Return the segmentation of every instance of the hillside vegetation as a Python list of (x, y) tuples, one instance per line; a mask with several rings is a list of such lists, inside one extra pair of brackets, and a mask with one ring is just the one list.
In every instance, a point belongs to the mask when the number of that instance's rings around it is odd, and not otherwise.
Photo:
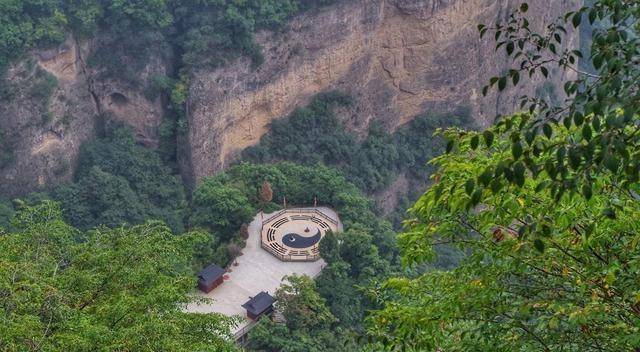
[(8, 233), (0, 230), (0, 290), (2, 297), (0, 304), (0, 351), (50, 350), (92, 350), (98, 347), (107, 350), (144, 350), (149, 349), (179, 351), (235, 351), (236, 347), (229, 340), (229, 328), (235, 323), (232, 319), (217, 315), (188, 314), (181, 310), (181, 305), (195, 300), (191, 294), (196, 281), (191, 270), (191, 260), (200, 244), (207, 241), (206, 234), (195, 232), (176, 236), (162, 223), (152, 221), (133, 227), (104, 228), (85, 232), (78, 230), (64, 222), (58, 204), (46, 201), (34, 207), (23, 206), (13, 221), (13, 231)]
[[(436, 181), (410, 210), (412, 217), (398, 241), (405, 265), (420, 263), (433, 257), (433, 244), (452, 243), (470, 253), (455, 270), (428, 272), (416, 278), (399, 277), (388, 280), (382, 290), (372, 289), (372, 295), (383, 301), (385, 308), (369, 316), (370, 331), (389, 350), (596, 351), (636, 351), (640, 346), (639, 219), (640, 166), (638, 98), (639, 51), (640, 3), (624, 1), (596, 1), (591, 5), (567, 14), (549, 27), (547, 33), (537, 33), (530, 28), (526, 4), (521, 5), (508, 22), (490, 27), (479, 25), (480, 35), (492, 33), (497, 43), (514, 62), (514, 67), (502, 76), (491, 78), (484, 91), (518, 85), (529, 75), (546, 75), (555, 67), (579, 73), (576, 78), (565, 82), (566, 101), (523, 96), (522, 106), (527, 112), (503, 118), (481, 133), (453, 129), (447, 131), (447, 153), (434, 159)], [(558, 51), (558, 45), (564, 40), (567, 29), (594, 25), (590, 54), (576, 50)], [(582, 57), (593, 63), (594, 72), (582, 72), (577, 65)]]
[[(73, 31), (77, 36), (90, 37), (101, 31), (107, 31), (125, 42), (120, 45), (138, 43), (151, 43), (159, 41), (182, 46), (185, 64), (203, 63), (218, 64), (235, 53), (249, 54), (259, 61), (259, 50), (252, 38), (252, 34), (257, 28), (276, 27), (284, 23), (288, 17), (297, 12), (316, 6), (331, 3), (327, 0), (321, 1), (287, 0), (211, 1), (190, 2), (175, 0), (110, 1), (96, 0), (83, 1), (35, 0), (16, 1), (4, 0), (0, 5), (0, 39), (0, 66), (5, 66), (9, 61), (18, 57), (28, 49), (45, 47), (63, 42), (68, 31)], [(117, 62), (111, 62), (116, 68)]]
[(425, 184), (430, 170), (427, 161), (444, 150), (444, 142), (442, 138), (433, 135), (437, 128), (452, 126), (471, 125), (468, 113), (462, 111), (458, 114), (434, 116), (419, 116), (395, 132), (390, 134), (379, 121), (373, 121), (365, 138), (361, 138), (354, 132), (349, 132), (344, 123), (336, 117), (334, 109), (351, 104), (349, 96), (335, 91), (317, 95), (308, 106), (296, 110), (286, 118), (275, 120), (269, 127), (270, 132), (263, 136), (258, 145), (247, 148), (243, 153), (243, 159), (261, 163), (267, 163), (280, 160), (288, 160), (308, 165), (322, 163), (340, 168), (352, 182), (365, 192), (372, 193), (382, 190), (402, 173), (408, 173), (411, 179)]
[[(167, 48), (176, 58), (175, 73), (155, 78), (147, 94), (161, 96), (171, 110), (162, 128), (165, 138), (156, 151), (137, 144), (129, 128), (107, 124), (99, 137), (84, 143), (72, 182), (14, 199), (0, 199), (0, 351), (104, 350), (109, 351), (239, 351), (230, 334), (235, 319), (218, 315), (185, 313), (181, 308), (194, 301), (195, 272), (211, 262), (227, 267), (245, 244), (247, 224), (259, 210), (275, 211), (285, 204), (305, 206), (317, 202), (335, 209), (344, 223), (344, 232), (326, 234), (319, 246), (326, 265), (316, 279), (295, 275), (286, 278), (276, 295), (284, 322), (262, 319), (248, 335), (249, 351), (323, 352), (345, 351), (640, 351), (640, 97), (640, 2), (623, 0), (595, 0), (545, 26), (534, 27), (525, 3), (503, 22), (477, 26), (482, 40), (492, 41), (514, 64), (500, 76), (490, 77), (482, 92), (510, 90), (535, 78), (545, 81), (551, 71), (566, 71), (563, 97), (552, 91), (521, 98), (521, 113), (498, 117), (493, 125), (479, 132), (461, 107), (449, 115), (423, 115), (391, 132), (382, 121), (373, 121), (366, 136), (349, 132), (338, 114), (351, 103), (348, 95), (326, 91), (271, 125), (259, 144), (244, 150), (238, 161), (224, 172), (205, 178), (189, 191), (175, 172), (177, 141), (186, 112), (186, 84), (193, 69), (219, 66), (243, 54), (259, 65), (262, 57), (252, 35), (262, 27), (276, 30), (295, 14), (333, 1), (281, 0), (208, 0), (193, 2), (170, 0), (105, 1), (0, 0), (0, 68), (23, 59), (29, 50), (59, 44), (71, 33), (78, 38), (105, 37), (89, 63), (103, 68), (102, 74), (128, 76), (138, 67), (121, 62), (124, 53), (142, 63), (151, 50)], [(407, 212), (376, 208), (374, 198), (402, 176), (411, 181), (403, 203), (415, 203)], [(563, 49), (570, 31), (589, 26), (591, 43)], [(53, 81), (43, 73), (34, 94), (43, 102)], [(0, 97), (11, 97), (11, 88), (3, 85)], [(12, 156), (0, 155), (0, 164)]]

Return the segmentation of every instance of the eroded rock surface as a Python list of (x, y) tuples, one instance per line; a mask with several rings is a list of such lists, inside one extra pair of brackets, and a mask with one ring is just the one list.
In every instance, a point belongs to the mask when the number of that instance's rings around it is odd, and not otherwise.
[[(158, 127), (162, 120), (164, 112), (159, 98), (150, 101), (144, 95), (144, 85), (135, 86), (107, 76), (87, 65), (87, 58), (96, 46), (96, 42), (78, 42), (70, 35), (66, 42), (55, 48), (35, 52), (26, 59), (12, 66), (7, 73), (3, 94), (0, 98), (0, 194), (6, 196), (16, 196), (45, 188), (54, 184), (71, 180), (82, 143), (96, 136), (105, 123), (118, 122), (131, 127), (140, 143), (153, 147), (158, 145)], [(138, 82), (147, 82), (153, 75), (166, 73), (166, 64), (159, 58), (152, 58), (135, 78)]]
[[(214, 71), (201, 70), (194, 75), (189, 96), (189, 129), (182, 166), (186, 176), (193, 182), (224, 169), (244, 148), (258, 143), (272, 120), (286, 115), (319, 92), (336, 88), (354, 97), (353, 107), (339, 114), (350, 128), (364, 134), (371, 120), (377, 119), (392, 130), (421, 114), (467, 110), (480, 126), (490, 124), (496, 114), (513, 111), (519, 96), (541, 89), (540, 79), (521, 88), (502, 94), (491, 93), (488, 97), (482, 97), (481, 89), (491, 76), (501, 73), (508, 65), (503, 52), (495, 53), (492, 39), (480, 40), (477, 31), (477, 23), (491, 24), (505, 19), (519, 3), (505, 0), (353, 0), (327, 8), (318, 13), (302, 15), (291, 21), (286, 30), (276, 33), (259, 33), (258, 40), (264, 46), (265, 64), (254, 70), (246, 59)], [(541, 1), (531, 1), (529, 15), (540, 22), (549, 21), (581, 2), (576, 0)]]
[[(246, 57), (216, 70), (202, 69), (193, 73), (188, 94), (188, 132), (177, 141), (183, 177), (192, 186), (203, 177), (212, 175), (228, 166), (244, 148), (258, 143), (274, 119), (285, 116), (319, 92), (335, 89), (348, 93), (354, 101), (351, 107), (339, 110), (339, 116), (350, 129), (364, 136), (371, 121), (378, 120), (391, 131), (421, 114), (457, 111), (470, 114), (481, 127), (490, 124), (496, 114), (514, 111), (519, 95), (543, 90), (550, 94), (562, 92), (561, 87), (537, 79), (518, 89), (482, 97), (480, 90), (489, 78), (504, 71), (509, 66), (503, 52), (495, 53), (492, 39), (480, 40), (476, 28), (478, 23), (492, 24), (504, 20), (520, 2), (505, 0), (346, 0), (315, 12), (296, 16), (282, 31), (257, 33), (257, 40), (263, 46), (264, 64), (254, 69)], [(61, 47), (32, 53), (31, 58), (10, 67), (7, 78), (9, 96), (0, 96), (0, 194), (14, 196), (71, 179), (81, 144), (111, 121), (131, 126), (139, 142), (150, 147), (158, 146), (158, 130), (165, 111), (159, 98), (150, 99), (145, 93), (146, 83), (155, 76), (171, 72), (169, 59), (161, 53), (152, 56), (126, 80), (95, 68), (86, 61), (100, 47), (109, 49), (109, 39), (99, 37), (81, 43), (70, 37)], [(540, 23), (547, 22), (568, 10), (579, 7), (580, 0), (530, 1), (529, 17)], [(569, 44), (577, 39), (578, 35), (570, 35)], [(563, 72), (557, 72), (554, 79), (557, 83)], [(125, 57), (122, 65), (129, 66)]]

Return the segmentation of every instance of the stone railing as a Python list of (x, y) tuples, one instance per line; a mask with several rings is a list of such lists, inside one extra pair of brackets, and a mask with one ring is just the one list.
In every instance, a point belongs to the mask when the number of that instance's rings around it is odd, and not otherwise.
[(307, 254), (299, 255), (284, 255), (278, 252), (274, 249), (266, 245), (261, 241), (261, 247), (275, 256), (282, 261), (290, 261), (294, 262), (297, 261), (315, 261), (321, 258), (319, 254), (311, 255)]
[(323, 212), (315, 208), (298, 208), (294, 209), (283, 209), (274, 214), (262, 222), (262, 226), (266, 225), (275, 219), (286, 213), (296, 214), (303, 213), (311, 213), (315, 214), (337, 226), (338, 226), (338, 221), (332, 218)]

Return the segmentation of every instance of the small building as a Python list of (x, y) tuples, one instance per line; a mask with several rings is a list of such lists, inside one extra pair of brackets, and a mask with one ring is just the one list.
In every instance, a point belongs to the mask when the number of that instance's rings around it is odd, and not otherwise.
[(253, 320), (257, 320), (261, 316), (270, 314), (273, 310), (273, 305), (276, 299), (270, 295), (266, 292), (263, 291), (254, 297), (250, 297), (250, 300), (241, 306), (247, 310), (247, 317)]
[(223, 283), (225, 270), (215, 264), (211, 264), (197, 274), (198, 278), (198, 287), (202, 292), (208, 293), (218, 286)]

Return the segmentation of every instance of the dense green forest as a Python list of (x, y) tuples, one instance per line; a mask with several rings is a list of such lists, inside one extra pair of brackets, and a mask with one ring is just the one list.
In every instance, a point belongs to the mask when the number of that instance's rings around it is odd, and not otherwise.
[(13, 231), (9, 233), (0, 230), (0, 320), (0, 351), (44, 350), (57, 351), (79, 351), (94, 350), (98, 347), (105, 350), (232, 351), (237, 350), (228, 339), (232, 319), (214, 314), (190, 314), (182, 311), (181, 305), (195, 300), (191, 294), (194, 284), (191, 259), (201, 246), (209, 240), (206, 233), (191, 232), (177, 236), (165, 225), (154, 220), (134, 227), (80, 231), (65, 223), (58, 205), (50, 201), (45, 201), (35, 206), (22, 206), (12, 222)]
[[(86, 143), (82, 148), (74, 183), (57, 186), (48, 192), (34, 193), (25, 196), (22, 200), (31, 205), (45, 199), (57, 200), (61, 205), (65, 219), (73, 226), (83, 230), (88, 230), (102, 225), (114, 227), (124, 224), (140, 224), (149, 219), (162, 220), (176, 232), (183, 232), (185, 227), (183, 221), (186, 204), (185, 190), (180, 177), (172, 174), (171, 170), (163, 164), (157, 153), (136, 144), (129, 130), (121, 127), (107, 132), (106, 136)], [(5, 200), (0, 207), (0, 223), (9, 224), (8, 218), (13, 214), (11, 203)]]
[[(288, 116), (274, 121), (269, 125), (269, 132), (262, 137), (258, 145), (248, 148), (242, 153), (243, 160), (259, 163), (271, 163), (277, 161), (286, 160), (306, 165), (324, 164), (340, 169), (348, 179), (367, 195), (372, 196), (390, 186), (398, 177), (403, 176), (411, 183), (405, 194), (401, 194), (396, 209), (378, 209), (383, 212), (398, 230), (405, 217), (406, 208), (419, 197), (422, 191), (430, 182), (429, 177), (433, 169), (427, 162), (445, 150), (445, 140), (434, 133), (439, 129), (455, 126), (469, 128), (474, 128), (468, 111), (462, 107), (449, 114), (427, 114), (417, 117), (390, 134), (380, 121), (372, 121), (366, 137), (360, 138), (357, 133), (348, 130), (343, 122), (333, 113), (337, 107), (348, 107), (351, 103), (350, 97), (337, 91), (318, 94), (307, 106), (297, 109)], [(442, 248), (454, 263), (457, 258), (457, 254)]]
[(107, 32), (112, 38), (94, 58), (115, 69), (111, 73), (122, 72), (122, 77), (127, 77), (125, 68), (136, 69), (127, 65), (120, 65), (123, 51), (136, 55), (145, 55), (149, 52), (141, 49), (146, 47), (151, 50), (150, 44), (162, 46), (176, 45), (182, 54), (182, 61), (187, 65), (218, 65), (238, 54), (250, 55), (259, 65), (261, 58), (260, 50), (253, 39), (253, 32), (260, 28), (276, 28), (284, 23), (293, 14), (331, 3), (332, 0), (309, 1), (305, 0), (259, 0), (237, 1), (214, 0), (191, 2), (172, 0), (111, 1), (101, 0), (71, 1), (49, 0), (3, 0), (0, 5), (0, 68), (30, 49), (51, 46), (63, 42), (69, 30), (79, 37), (90, 37), (99, 32)]
[[(435, 244), (452, 243), (470, 253), (453, 271), (433, 271), (416, 277), (395, 277), (371, 292), (385, 307), (369, 316), (369, 332), (389, 350), (504, 351), (635, 351), (640, 347), (639, 214), (640, 171), (638, 98), (640, 5), (637, 1), (594, 1), (588, 6), (569, 12), (540, 34), (531, 28), (527, 4), (521, 5), (507, 22), (492, 26), (478, 25), (480, 34), (494, 36), (497, 49), (504, 50), (515, 66), (504, 75), (491, 78), (485, 89), (505, 90), (531, 75), (546, 77), (551, 69), (559, 68), (579, 73), (563, 85), (567, 100), (524, 96), (521, 101), (524, 113), (504, 117), (482, 133), (453, 129), (445, 131), (448, 152), (434, 159), (436, 181), (411, 209), (411, 219), (397, 241), (405, 264), (410, 265), (431, 260)], [(593, 25), (590, 51), (558, 50), (569, 29)], [(593, 64), (593, 72), (581, 72), (578, 63), (584, 57)]]
[[(448, 115), (425, 115), (390, 133), (381, 121), (372, 121), (366, 137), (349, 132), (336, 114), (337, 107), (348, 107), (351, 98), (339, 92), (320, 93), (309, 104), (272, 123), (269, 132), (226, 171), (204, 179), (189, 192), (175, 170), (176, 137), (182, 120), (188, 74), (199, 67), (221, 65), (244, 54), (259, 66), (262, 56), (252, 34), (261, 27), (276, 30), (291, 16), (334, 1), (280, 0), (209, 0), (190, 2), (171, 0), (106, 1), (0, 0), (0, 70), (21, 59), (28, 50), (58, 44), (70, 33), (87, 38), (101, 33), (106, 39), (89, 62), (125, 79), (138, 67), (118, 61), (127, 55), (142, 63), (152, 50), (171, 50), (179, 59), (175, 74), (156, 78), (147, 86), (149, 95), (163, 94), (174, 108), (163, 127), (164, 139), (158, 151), (139, 146), (126, 126), (107, 126), (100, 137), (83, 144), (73, 182), (11, 200), (0, 198), (0, 351), (48, 350), (113, 350), (238, 351), (228, 332), (235, 320), (213, 314), (187, 314), (180, 308), (193, 301), (194, 272), (211, 262), (228, 266), (237, 254), (231, 247), (244, 245), (243, 228), (259, 210), (278, 210), (286, 197), (290, 205), (309, 205), (315, 199), (337, 210), (344, 224), (344, 232), (326, 234), (319, 247), (326, 266), (316, 279), (290, 275), (276, 293), (285, 324), (262, 319), (250, 334), (247, 349), (257, 351), (634, 351), (640, 350), (640, 153), (639, 114), (640, 3), (633, 1), (596, 0), (557, 19), (540, 34), (530, 27), (527, 4), (520, 5), (504, 23), (477, 26), (481, 36), (512, 59), (514, 67), (489, 81), (483, 91), (512, 89), (535, 75), (544, 81), (553, 68), (575, 72), (564, 81), (566, 100), (547, 94), (522, 98), (521, 113), (499, 118), (488, 130), (476, 131), (465, 108)], [(384, 218), (372, 198), (403, 174), (420, 190), (407, 195), (404, 203), (415, 202), (406, 215), (401, 208)], [(590, 47), (560, 49), (568, 30), (592, 25)], [(259, 191), (268, 181), (273, 195), (265, 202)]]
[[(21, 60), (28, 61), (28, 50), (53, 47), (63, 43), (70, 33), (77, 40), (99, 37), (86, 63), (101, 75), (144, 90), (149, 99), (165, 93), (169, 102), (168, 111), (161, 125), (161, 157), (170, 167), (175, 168), (177, 148), (176, 139), (186, 128), (185, 108), (187, 88), (194, 70), (219, 67), (240, 57), (249, 57), (256, 68), (263, 60), (261, 49), (254, 39), (254, 33), (261, 29), (279, 30), (292, 15), (334, 3), (337, 0), (207, 0), (203, 1), (151, 0), (122, 1), (102, 0), (63, 1), (59, 0), (1, 0), (0, 5), (0, 102), (11, 99), (15, 90), (22, 88), (7, 83), (4, 78), (9, 64)], [(161, 59), (171, 63), (171, 72), (142, 81), (136, 76), (152, 58)], [(30, 88), (44, 103), (57, 83), (55, 77), (42, 72), (44, 77)], [(6, 143), (8, 131), (0, 131), (0, 155), (0, 169), (13, 162), (12, 146)], [(50, 115), (44, 108), (43, 119)]]
[[(266, 136), (260, 145), (245, 152), (247, 160), (218, 175), (204, 179), (194, 191), (190, 200), (186, 200), (184, 185), (161, 160), (160, 154), (136, 144), (129, 130), (117, 126), (107, 131), (104, 138), (98, 138), (83, 145), (74, 183), (55, 187), (47, 192), (33, 193), (11, 203), (7, 201), (1, 203), (0, 221), (7, 229), (18, 231), (17, 225), (11, 225), (11, 218), (24, 207), (35, 206), (44, 200), (55, 200), (61, 206), (61, 214), (69, 224), (83, 232), (95, 228), (124, 226), (127, 232), (131, 225), (143, 226), (148, 219), (162, 220), (177, 234), (195, 230), (202, 237), (194, 247), (191, 268), (196, 270), (212, 262), (225, 266), (229, 265), (237, 254), (230, 250), (231, 246), (245, 246), (241, 229), (259, 210), (272, 211), (281, 208), (285, 195), (289, 204), (308, 205), (317, 199), (318, 203), (332, 207), (339, 213), (346, 229), (345, 233), (329, 235), (322, 243), (321, 254), (327, 265), (314, 284), (305, 287), (320, 297), (321, 306), (333, 317), (330, 324), (288, 328), (263, 322), (252, 336), (250, 345), (257, 349), (269, 348), (275, 350), (283, 347), (292, 339), (301, 339), (300, 351), (304, 351), (310, 343), (319, 346), (318, 351), (352, 350), (362, 343), (356, 338), (364, 333), (364, 317), (367, 310), (380, 307), (363, 295), (362, 289), (400, 272), (392, 224), (378, 217), (373, 201), (366, 196), (384, 186), (368, 188), (367, 176), (338, 170), (323, 164), (338, 166), (335, 159), (326, 160), (311, 153), (323, 148), (302, 150), (296, 153), (300, 158), (289, 162), (278, 162), (275, 155), (268, 160), (257, 160), (252, 156), (259, 150), (277, 149), (267, 140), (281, 133), (290, 119), (293, 125), (303, 123), (298, 116), (306, 116), (317, 120), (315, 126), (334, 126), (322, 142), (328, 148), (331, 143), (342, 144), (346, 160), (365, 165), (375, 162), (389, 167), (386, 184), (401, 172), (413, 172), (420, 182), (426, 182), (427, 167), (422, 165), (426, 158), (445, 146), (442, 138), (430, 139), (435, 124), (452, 122), (421, 117), (392, 135), (378, 130), (361, 143), (357, 142), (354, 134), (344, 132), (341, 124), (332, 113), (331, 106), (337, 101), (347, 104), (349, 98), (335, 91), (317, 97), (309, 106), (274, 124), (273, 133)], [(434, 266), (450, 266), (458, 260), (460, 253), (444, 247), (441, 258)], [(260, 201), (259, 189), (266, 180), (274, 193), (270, 203)], [(371, 161), (379, 155), (369, 149), (373, 144), (379, 149), (392, 150), (389, 157)], [(421, 152), (412, 152), (409, 147), (411, 140), (422, 146)], [(418, 273), (428, 269), (430, 265), (414, 270)], [(270, 336), (271, 342), (264, 341), (263, 336)], [(313, 111), (313, 114), (301, 114), (300, 111)], [(289, 143), (292, 149), (297, 144)]]
[(288, 160), (308, 165), (323, 163), (341, 169), (353, 183), (366, 192), (373, 193), (384, 189), (401, 173), (408, 173), (409, 178), (425, 185), (430, 171), (427, 161), (444, 151), (444, 142), (442, 138), (432, 136), (438, 128), (457, 126), (469, 127), (471, 123), (468, 112), (461, 109), (456, 113), (433, 116), (419, 116), (393, 133), (382, 126), (380, 121), (372, 121), (367, 134), (363, 140), (354, 132), (347, 130), (345, 124), (334, 115), (335, 107), (350, 105), (350, 97), (339, 92), (319, 93), (308, 106), (296, 110), (286, 118), (275, 120), (269, 127), (270, 132), (263, 136), (259, 144), (246, 149), (242, 155), (245, 160), (262, 163), (266, 163), (281, 160)]
[[(299, 338), (300, 344), (295, 351), (308, 351), (309, 345), (318, 345), (317, 351), (351, 350), (357, 342), (353, 337), (364, 332), (363, 320), (366, 310), (376, 308), (376, 304), (359, 293), (356, 287), (369, 285), (387, 277), (393, 272), (399, 270), (393, 230), (390, 223), (379, 218), (373, 211), (373, 204), (337, 170), (320, 165), (308, 167), (286, 162), (267, 165), (243, 164), (233, 167), (226, 172), (211, 178), (205, 179), (195, 192), (191, 220), (193, 224), (210, 230), (219, 235), (222, 242), (233, 235), (238, 241), (240, 224), (252, 217), (260, 208), (277, 210), (284, 196), (293, 204), (310, 204), (316, 194), (319, 203), (332, 207), (339, 213), (345, 227), (344, 233), (328, 235), (330, 239), (322, 241), (321, 254), (328, 264), (314, 284), (307, 281), (300, 289), (319, 298), (313, 302), (299, 302), (308, 306), (300, 307), (296, 310), (322, 310), (332, 317), (323, 322), (310, 317), (303, 318), (309, 321), (303, 326), (292, 325), (285, 327), (270, 324), (266, 318), (249, 344), (257, 350), (278, 350), (291, 347), (289, 342)], [(273, 186), (273, 204), (260, 203), (258, 190), (266, 179)], [(214, 262), (226, 259), (225, 247), (212, 256)], [(296, 324), (288, 316), (286, 321)], [(347, 343), (353, 347), (342, 346)]]
[[(309, 204), (317, 193), (319, 203), (333, 207), (340, 213), (346, 232), (328, 235), (329, 239), (322, 242), (322, 254), (328, 265), (314, 284), (306, 284), (311, 294), (320, 297), (321, 306), (332, 318), (329, 324), (310, 325), (303, 330), (294, 327), (287, 329), (265, 323), (255, 332), (269, 334), (275, 340), (267, 343), (273, 348), (294, 337), (320, 344), (319, 350), (328, 351), (348, 343), (352, 347), (357, 344), (355, 337), (364, 332), (363, 320), (365, 311), (378, 306), (358, 292), (357, 286), (364, 287), (387, 277), (399, 269), (393, 229), (390, 223), (380, 219), (374, 212), (373, 203), (368, 199), (338, 171), (321, 165), (303, 166), (287, 162), (267, 165), (240, 164), (219, 175), (204, 180), (194, 192), (193, 199), (187, 209), (186, 224), (191, 231), (178, 235), (172, 235), (169, 229), (158, 223), (142, 222), (133, 227), (126, 225), (112, 231), (100, 225), (97, 231), (83, 232), (63, 223), (62, 212), (56, 203), (43, 199), (45, 195), (32, 195), (30, 201), (43, 205), (29, 206), (23, 201), (18, 202), (16, 217), (12, 220), (10, 237), (17, 238), (25, 226), (19, 219), (35, 219), (31, 212), (48, 210), (56, 220), (41, 220), (47, 223), (59, 223), (66, 229), (60, 233), (72, 244), (89, 236), (97, 241), (110, 234), (126, 237), (129, 248), (117, 248), (127, 253), (136, 249), (136, 241), (142, 246), (155, 238), (133, 238), (132, 232), (142, 231), (145, 235), (151, 229), (161, 229), (164, 236), (189, 245), (190, 254), (174, 254), (164, 259), (177, 266), (180, 272), (167, 275), (177, 281), (173, 275), (184, 275), (211, 262), (227, 266), (232, 260), (229, 244), (234, 243), (241, 246), (244, 240), (240, 233), (241, 225), (250, 220), (259, 209), (279, 209), (283, 195), (294, 204)], [(128, 158), (120, 159), (108, 154), (124, 150), (132, 155), (148, 161), (142, 165), (157, 165), (144, 157), (157, 161), (159, 157), (147, 155), (145, 149), (132, 154), (130, 142), (132, 138), (122, 130), (118, 130), (120, 140), (116, 145), (101, 141), (90, 144), (86, 154), (87, 160), (95, 161), (99, 155), (112, 174), (94, 166), (86, 173), (79, 172), (79, 182), (58, 188), (51, 193), (54, 199), (60, 194), (69, 198), (57, 198), (71, 221), (80, 221), (78, 225), (89, 226), (82, 217), (76, 219), (78, 209), (85, 210), (89, 219), (92, 210), (84, 207), (103, 205), (104, 209), (96, 213), (112, 215), (111, 220), (118, 219), (124, 222), (140, 223), (137, 219), (130, 218), (130, 212), (115, 212), (124, 206), (138, 208), (151, 212), (158, 207), (142, 197), (144, 188), (136, 184), (134, 179), (123, 176), (123, 170), (117, 167), (121, 163), (131, 166)], [(273, 203), (260, 202), (259, 191), (264, 180), (272, 185)], [(11, 343), (19, 344), (27, 337), (8, 331), (5, 335)], [(104, 179), (113, 180), (96, 188), (84, 188), (84, 183), (97, 182)], [(20, 265), (30, 257), (4, 257), (6, 261)], [(121, 191), (132, 197), (129, 204), (122, 204)], [(148, 267), (136, 266), (137, 270), (153, 275)], [(56, 333), (64, 334), (68, 326), (57, 326)], [(91, 343), (103, 343), (86, 336), (79, 336)], [(184, 283), (193, 283), (194, 279), (180, 276)], [(34, 278), (49, 273), (36, 271)], [(184, 242), (196, 235), (197, 242)], [(153, 295), (156, 290), (151, 288), (145, 294)], [(135, 280), (138, 276), (132, 275), (125, 280)], [(114, 319), (110, 312), (103, 319)], [(111, 287), (115, 290), (119, 286), (114, 283)], [(338, 341), (330, 336), (340, 336)], [(181, 260), (179, 265), (172, 260)], [(73, 194), (75, 188), (80, 194)], [(258, 349), (257, 342), (251, 342)], [(171, 250), (165, 247), (162, 252)], [(183, 261), (190, 258), (189, 264)]]

